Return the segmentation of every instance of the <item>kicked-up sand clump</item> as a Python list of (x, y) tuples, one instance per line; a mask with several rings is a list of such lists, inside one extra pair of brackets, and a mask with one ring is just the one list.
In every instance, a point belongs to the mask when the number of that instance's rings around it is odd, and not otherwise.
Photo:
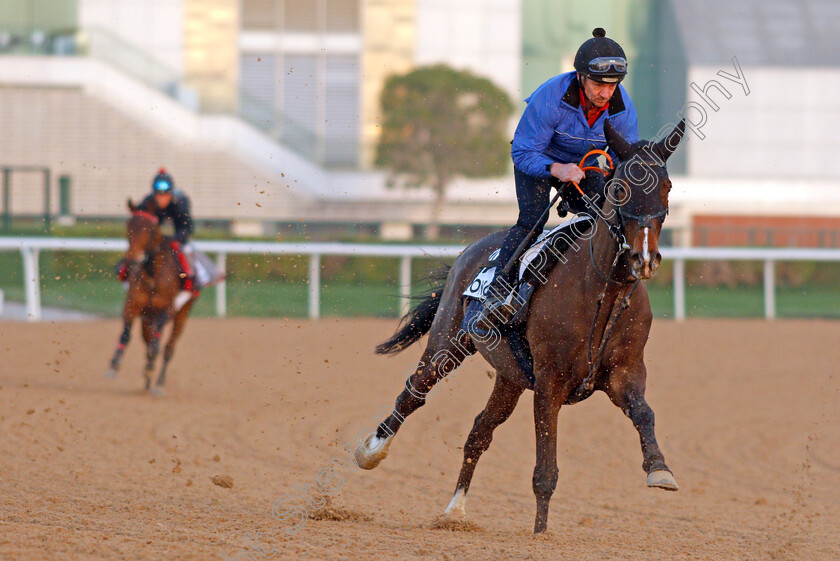
[(331, 497), (325, 496), (326, 502), (322, 508), (310, 513), (309, 517), (314, 520), (350, 521), (362, 521), (367, 522), (372, 521), (372, 517), (364, 513), (352, 510), (333, 504)]
[(480, 532), (484, 530), (481, 527), (474, 523), (466, 519), (453, 517), (446, 515), (441, 515), (431, 524), (431, 528), (437, 530), (445, 530), (459, 532)]

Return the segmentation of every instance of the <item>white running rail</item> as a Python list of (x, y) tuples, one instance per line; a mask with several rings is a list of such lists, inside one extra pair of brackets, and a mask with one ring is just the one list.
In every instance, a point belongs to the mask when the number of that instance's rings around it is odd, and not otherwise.
[[(205, 241), (195, 240), (194, 245), (205, 253), (216, 255), (216, 261), (221, 271), (225, 271), (227, 254), (250, 254), (273, 255), (284, 254), (309, 256), (308, 299), (308, 316), (316, 320), (320, 315), (320, 264), (322, 255), (342, 255), (400, 258), (399, 279), (402, 313), (408, 310), (411, 285), (411, 259), (427, 257), (456, 257), (465, 248), (461, 246), (443, 245), (416, 246), (400, 245), (305, 242), (299, 243), (231, 241)], [(776, 261), (805, 261), (840, 262), (840, 249), (718, 248), (661, 248), (663, 259), (674, 260), (674, 315), (677, 320), (685, 320), (685, 262), (700, 260), (737, 261), (760, 261), (764, 263), (764, 304), (765, 318), (769, 320), (776, 318), (775, 265)], [(41, 250), (62, 250), (123, 252), (127, 247), (126, 240), (90, 238), (46, 238), (0, 237), (0, 251), (18, 250), (22, 254), (23, 262), (27, 317), (31, 321), (39, 321), (41, 317), (40, 289), (38, 257)], [(216, 314), (220, 317), (226, 316), (226, 287), (223, 281), (216, 292)]]

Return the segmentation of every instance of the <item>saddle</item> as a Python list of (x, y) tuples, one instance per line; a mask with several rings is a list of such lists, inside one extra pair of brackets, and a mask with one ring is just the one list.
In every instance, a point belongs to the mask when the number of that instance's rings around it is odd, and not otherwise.
[[(508, 298), (507, 302), (518, 306), (518, 310), (509, 323), (514, 324), (518, 321), (524, 321), (529, 300), (535, 289), (547, 281), (548, 275), (559, 261), (568, 261), (564, 254), (571, 248), (580, 249), (580, 245), (577, 241), (581, 234), (588, 231), (595, 223), (591, 217), (584, 215), (565, 222), (549, 231), (543, 232), (523, 254), (520, 259), (517, 282)], [(487, 264), (481, 268), (463, 293), (464, 297), (480, 303), (487, 297), (488, 287), (494, 276), (496, 268), (505, 265), (498, 262), (499, 251), (498, 249), (488, 256)]]

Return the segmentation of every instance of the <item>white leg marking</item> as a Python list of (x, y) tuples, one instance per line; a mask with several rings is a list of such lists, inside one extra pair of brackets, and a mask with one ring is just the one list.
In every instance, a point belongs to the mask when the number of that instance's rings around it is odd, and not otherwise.
[(374, 434), (369, 436), (364, 443), (359, 446), (355, 452), (355, 459), (357, 464), (363, 469), (373, 469), (387, 456), (389, 447), (394, 435), (383, 438), (379, 438)]
[(465, 516), (466, 514), (465, 510), (466, 498), (466, 494), (464, 490), (459, 488), (456, 491), (445, 511), (445, 515), (456, 516)]

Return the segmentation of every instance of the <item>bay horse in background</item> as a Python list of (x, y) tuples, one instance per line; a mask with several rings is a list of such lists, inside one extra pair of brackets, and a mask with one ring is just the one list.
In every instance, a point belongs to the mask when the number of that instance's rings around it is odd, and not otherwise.
[[(171, 240), (162, 235), (158, 218), (153, 214), (139, 210), (130, 199), (127, 206), (132, 214), (127, 224), (128, 249), (125, 254), (128, 288), (122, 313), (123, 330), (106, 376), (113, 378), (117, 375), (125, 348), (129, 341), (132, 325), (136, 317), (141, 317), (142, 335), (146, 344), (145, 389), (155, 395), (162, 395), (168, 366), (174, 353), (175, 345), (181, 335), (188, 315), (197, 297), (197, 292), (178, 310), (174, 309), (175, 300), (182, 288), (181, 270), (177, 255), (171, 245)], [(151, 384), (163, 329), (170, 319), (174, 319), (172, 330), (164, 351), (163, 363), (154, 386)]]
[(442, 287), (436, 289), (404, 317), (400, 328), (389, 340), (376, 347), (379, 354), (397, 353), (429, 332), (428, 345), (416, 370), (409, 376), (391, 414), (356, 449), (355, 458), (360, 467), (371, 470), (385, 458), (393, 438), (406, 418), (423, 405), (434, 385), (460, 366), (464, 359), (478, 351), (496, 371), (495, 384), (484, 410), (476, 418), (463, 450), (463, 462), (453, 498), (444, 512), (450, 516), (465, 516), (466, 496), (479, 458), (490, 445), (494, 429), (509, 418), (525, 389), (533, 389), (536, 442), (536, 462), (532, 483), (536, 501), (535, 534), (547, 530), (549, 502), (558, 481), (557, 450), (558, 413), (562, 405), (580, 402), (599, 389), (632, 421), (639, 434), (648, 486), (677, 491), (678, 485), (658, 445), (654, 433), (654, 413), (645, 400), (646, 370), (643, 357), (652, 321), (652, 310), (643, 280), (653, 277), (661, 260), (657, 242), (667, 211), (671, 184), (664, 164), (682, 139), (685, 126), (683, 121), (660, 142), (640, 141), (631, 145), (607, 121), (604, 128), (608, 144), (620, 159), (603, 193), (588, 193), (591, 212), (586, 231), (577, 233), (578, 251), (566, 251), (565, 260), (547, 273), (547, 280), (533, 293), (523, 329), (532, 359), (530, 373), (523, 367), (505, 338), (461, 326), (468, 303), (462, 294), (492, 253), (501, 245), (505, 232), (494, 233), (470, 245), (454, 262)]

